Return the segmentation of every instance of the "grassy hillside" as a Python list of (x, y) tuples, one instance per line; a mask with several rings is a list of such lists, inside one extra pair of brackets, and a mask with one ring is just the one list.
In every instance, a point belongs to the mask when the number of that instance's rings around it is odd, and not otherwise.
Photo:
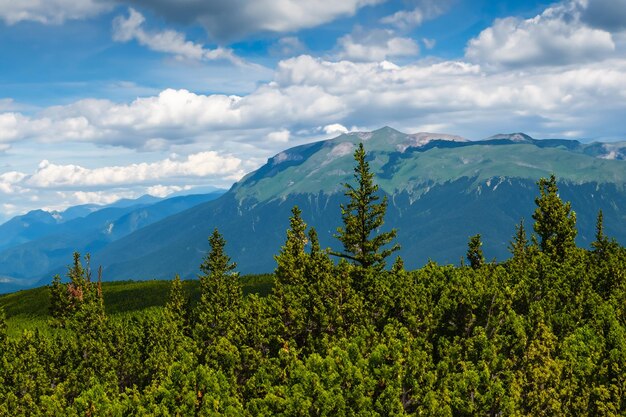
[[(147, 309), (163, 307), (166, 303), (170, 289), (171, 282), (166, 280), (153, 280), (149, 281), (128, 281), (106, 282), (102, 285), (106, 311), (111, 317), (133, 314), (141, 314)], [(10, 336), (17, 336), (25, 329), (45, 331), (50, 331), (46, 323), (49, 318), (50, 294), (48, 287), (39, 287), (0, 296), (0, 308), (3, 308), (7, 317), (8, 331)], [(265, 295), (270, 292), (273, 282), (273, 276), (269, 274), (261, 275), (245, 275), (240, 278), (243, 288), (244, 294), (255, 293)], [(199, 280), (185, 280), (182, 285), (192, 306), (200, 299)]]

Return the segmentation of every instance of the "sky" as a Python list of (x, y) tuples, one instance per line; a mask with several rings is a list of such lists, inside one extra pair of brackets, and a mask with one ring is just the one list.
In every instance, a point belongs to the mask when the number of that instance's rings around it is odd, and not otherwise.
[(0, 0), (0, 222), (33, 209), (60, 210), (77, 204), (108, 204), (120, 198), (134, 198), (147, 194), (163, 197), (177, 193), (191, 193), (211, 187), (226, 188), (283, 149), (350, 131), (370, 131), (387, 125), (407, 133), (438, 132), (479, 140), (497, 133), (524, 132), (536, 138), (572, 138), (588, 141), (626, 141), (626, 0), (501, 1), (483, 0)]

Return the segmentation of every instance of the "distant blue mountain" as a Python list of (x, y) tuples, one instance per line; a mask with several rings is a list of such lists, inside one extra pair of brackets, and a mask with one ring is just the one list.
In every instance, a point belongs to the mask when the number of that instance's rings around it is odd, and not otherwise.
[[(221, 190), (209, 194), (187, 195), (163, 199), (147, 196), (134, 200), (123, 200), (107, 206), (82, 206), (74, 207), (60, 213), (50, 213), (38, 210), (14, 218), (0, 226), (0, 234), (3, 238), (0, 254), (0, 292), (30, 285), (52, 270), (62, 270), (75, 250), (84, 253), (97, 251), (112, 242), (152, 223), (199, 204), (218, 198), (225, 191)], [(74, 217), (82, 213), (87, 214), (83, 217)]]

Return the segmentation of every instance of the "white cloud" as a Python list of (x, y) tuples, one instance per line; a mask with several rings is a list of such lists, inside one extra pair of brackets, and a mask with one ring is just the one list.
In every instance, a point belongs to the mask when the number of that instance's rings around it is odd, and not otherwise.
[(244, 173), (241, 160), (232, 156), (222, 156), (215, 152), (209, 151), (190, 155), (182, 160), (169, 158), (153, 163), (141, 163), (124, 166), (113, 166), (91, 169), (76, 165), (59, 165), (43, 160), (34, 174), (21, 180), (27, 187), (42, 188), (84, 187), (140, 184), (182, 177), (205, 177), (218, 176), (222, 178), (239, 179)]
[[(107, 191), (87, 191), (61, 192), (56, 193), (60, 198), (66, 201), (70, 201), (74, 204), (89, 204), (106, 205), (111, 204), (121, 199), (131, 199), (139, 197), (134, 191), (119, 191), (115, 192)], [(57, 206), (44, 208), (49, 211), (57, 210), (61, 208), (65, 208), (65, 204), (61, 207)]]
[(419, 53), (419, 46), (413, 39), (406, 37), (400, 37), (396, 36), (394, 31), (389, 30), (379, 29), (368, 31), (359, 28), (351, 34), (348, 34), (338, 39), (337, 44), (338, 52), (335, 56), (339, 59), (345, 59), (355, 61), (381, 61), (393, 58), (414, 56)]
[(11, 171), (0, 174), (0, 193), (9, 194), (14, 194), (20, 192), (21, 188), (18, 184), (27, 176), (20, 172), (15, 171)]
[(169, 186), (158, 184), (159, 185), (152, 186), (147, 188), (147, 193), (152, 196), (164, 198), (173, 193), (178, 192), (185, 190), (189, 190), (193, 187), (189, 186), (179, 186), (173, 185)]
[(113, 6), (113, 2), (105, 0), (0, 0), (0, 19), (4, 20), (7, 24), (12, 25), (22, 21), (32, 21), (47, 24), (60, 24), (67, 20), (82, 19), (93, 17), (105, 11), (110, 10)]
[(416, 8), (412, 10), (402, 10), (397, 12), (392, 15), (384, 17), (381, 21), (383, 23), (393, 25), (403, 29), (406, 29), (421, 25), (425, 18), (424, 13), (420, 8)]
[(398, 11), (391, 15), (382, 18), (380, 23), (391, 25), (401, 30), (410, 30), (421, 25), (424, 21), (432, 19), (444, 13), (451, 5), (453, 1), (447, 0), (413, 0), (415, 7), (411, 9)]
[(289, 36), (281, 38), (271, 47), (270, 52), (275, 55), (282, 56), (291, 56), (302, 53), (307, 50), (306, 46), (298, 37), (294, 36)]
[(379, 3), (386, 0), (315, 0), (311, 1), (293, 0), (233, 0), (229, 1), (217, 0), (187, 0), (183, 7), (177, 0), (129, 0), (130, 3), (150, 8), (166, 18), (175, 21), (185, 23), (200, 23), (213, 38), (220, 40), (232, 40), (252, 33), (265, 32), (284, 33), (297, 31), (301, 29), (310, 28), (332, 21), (340, 17), (352, 16), (362, 7)]
[(336, 123), (332, 124), (330, 124), (323, 127), (323, 129), (324, 133), (330, 136), (346, 133), (349, 131), (346, 127), (340, 124)]
[(316, 85), (332, 96), (338, 97), (349, 111), (345, 116), (336, 118), (336, 122), (372, 126), (387, 124), (395, 126), (446, 123), (456, 132), (471, 137), (518, 125), (521, 130), (530, 127), (556, 135), (562, 132), (581, 129), (588, 135), (597, 136), (600, 130), (609, 136), (620, 130), (618, 124), (606, 122), (615, 113), (626, 110), (626, 60), (615, 60), (588, 64), (573, 68), (541, 68), (524, 71), (485, 72), (480, 66), (462, 62), (421, 63), (394, 67), (375, 63), (331, 62), (306, 56), (281, 61), (276, 79), (280, 85)]
[(116, 17), (113, 22), (113, 40), (120, 42), (126, 42), (134, 40), (154, 51), (176, 55), (175, 56), (180, 59), (187, 59), (200, 61), (209, 60), (227, 60), (236, 65), (245, 65), (245, 61), (235, 55), (231, 49), (219, 47), (212, 49), (206, 49), (203, 45), (186, 40), (184, 34), (172, 30), (158, 31), (147, 31), (143, 29), (145, 19), (143, 15), (130, 7), (128, 17), (120, 16)]
[(575, 1), (555, 5), (534, 18), (524, 20), (512, 17), (496, 20), (492, 26), (484, 30), (475, 38), (469, 41), (466, 51), (466, 58), (472, 61), (497, 66), (510, 66), (562, 65), (575, 63), (594, 62), (612, 55), (615, 49), (615, 44), (611, 33), (600, 29), (591, 28), (580, 21), (580, 3)]
[(290, 134), (289, 130), (283, 129), (283, 130), (272, 132), (267, 135), (267, 139), (271, 142), (280, 143), (285, 143), (289, 142)]
[(584, 123), (589, 124), (587, 130), (614, 131), (620, 123), (603, 124), (613, 112), (624, 110), (626, 99), (626, 60), (615, 59), (571, 67), (545, 67), (520, 70), (487, 71), (479, 65), (460, 61), (420, 62), (410, 65), (395, 65), (388, 62), (370, 62), (330, 61), (305, 55), (279, 62), (273, 82), (259, 85), (255, 91), (245, 96), (204, 95), (182, 90), (166, 89), (156, 96), (140, 98), (128, 103), (116, 103), (106, 100), (88, 99), (62, 106), (53, 106), (33, 115), (12, 112), (0, 113), (1, 143), (14, 144), (20, 141), (47, 143), (87, 142), (100, 146), (111, 145), (147, 151), (163, 151), (176, 146), (194, 146), (195, 152), (212, 149), (236, 155), (243, 160), (253, 157), (261, 159), (284, 146), (285, 140), (294, 143), (315, 135), (319, 126), (333, 125), (375, 127), (387, 124), (395, 126), (449, 123), (471, 129), (469, 133), (457, 128), (456, 132), (469, 136), (478, 125), (481, 131), (510, 119), (525, 117), (525, 125), (540, 126), (553, 130), (549, 123), (560, 125), (572, 123), (578, 125), (564, 130), (579, 130)]
[(20, 124), (23, 122), (24, 118), (21, 114), (13, 112), (8, 112), (6, 113), (0, 113), (0, 152), (7, 150), (10, 146), (10, 143), (16, 141), (20, 136)]

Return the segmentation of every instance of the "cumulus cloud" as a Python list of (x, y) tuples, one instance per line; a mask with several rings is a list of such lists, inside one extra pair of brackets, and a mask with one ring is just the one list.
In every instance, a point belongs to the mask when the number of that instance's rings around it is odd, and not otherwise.
[(273, 132), (272, 132), (267, 135), (267, 139), (271, 142), (282, 143), (286, 143), (289, 141), (290, 135), (290, 131), (285, 129), (282, 130)]
[(381, 21), (381, 23), (390, 24), (398, 27), (404, 29), (415, 27), (420, 25), (424, 20), (424, 13), (421, 9), (417, 8), (412, 10), (402, 10), (397, 12), (392, 15), (384, 17)]
[(11, 171), (0, 174), (0, 192), (6, 194), (14, 194), (20, 192), (22, 188), (18, 185), (23, 181), (27, 174), (15, 171)]
[(186, 40), (184, 34), (172, 30), (158, 31), (148, 31), (144, 30), (143, 26), (145, 19), (143, 15), (134, 9), (130, 7), (128, 17), (122, 16), (116, 17), (113, 22), (113, 40), (120, 42), (127, 42), (135, 39), (139, 44), (147, 47), (153, 51), (172, 54), (181, 59), (186, 59), (202, 61), (207, 60), (227, 60), (236, 65), (244, 65), (245, 61), (235, 55), (231, 49), (219, 47), (212, 49), (206, 49), (203, 45)]
[(410, 38), (396, 36), (394, 31), (382, 29), (370, 30), (365, 30), (360, 27), (352, 33), (344, 36), (338, 39), (337, 44), (338, 52), (335, 58), (356, 61), (381, 61), (393, 58), (414, 56), (419, 53), (419, 47), (416, 41)]
[(21, 180), (25, 185), (33, 188), (64, 187), (105, 186), (139, 184), (181, 177), (204, 177), (219, 176), (223, 178), (238, 179), (243, 175), (241, 159), (231, 156), (223, 156), (213, 151), (209, 151), (190, 155), (181, 160), (169, 158), (153, 163), (142, 163), (125, 166), (114, 166), (91, 169), (76, 165), (57, 165), (46, 160), (42, 161), (34, 174)]
[(193, 187), (189, 186), (179, 186), (173, 185), (169, 186), (158, 184), (159, 185), (152, 186), (147, 188), (147, 193), (150, 195), (163, 198), (173, 193), (177, 192), (190, 190)]
[[(536, 117), (526, 121), (524, 125), (543, 126), (554, 132), (554, 126), (573, 124), (567, 131), (599, 129), (607, 133), (616, 123), (605, 123), (611, 112), (624, 111), (626, 100), (626, 60), (616, 59), (570, 67), (552, 67), (530, 68), (523, 72), (517, 70), (487, 71), (479, 65), (461, 61), (419, 62), (409, 65), (396, 65), (389, 62), (370, 62), (332, 61), (303, 55), (281, 61), (271, 82), (259, 85), (256, 90), (246, 96), (204, 95), (182, 90), (167, 89), (156, 96), (140, 98), (128, 103), (91, 99), (45, 109), (38, 114), (0, 113), (0, 143), (10, 144), (20, 140), (50, 143), (87, 142), (99, 145), (114, 145), (143, 150), (166, 150), (173, 146), (195, 146), (262, 158), (270, 152), (279, 151), (286, 141), (297, 143), (307, 137), (306, 131), (312, 132), (320, 126), (333, 125), (375, 127), (386, 124), (401, 126), (409, 121), (411, 126), (454, 122), (472, 130), (487, 121), (489, 126), (517, 117)], [(467, 136), (471, 133), (455, 130)]]
[(346, 111), (340, 99), (327, 93), (321, 88), (311, 85), (279, 86), (273, 82), (261, 86), (248, 96), (202, 95), (183, 90), (168, 89), (153, 97), (139, 98), (130, 103), (115, 103), (108, 100), (85, 99), (63, 106), (52, 106), (33, 116), (11, 113), (0, 114), (1, 140), (7, 143), (28, 139), (50, 142), (78, 141), (121, 146), (146, 150), (165, 149), (172, 144), (202, 141), (208, 143), (222, 143), (219, 131), (235, 129), (275, 129), (275, 125), (285, 125), (314, 120), (318, 123), (342, 114)]
[(475, 38), (469, 41), (466, 51), (466, 58), (472, 61), (497, 66), (509, 66), (561, 65), (576, 63), (592, 62), (609, 57), (616, 48), (612, 35), (607, 31), (590, 27), (581, 21), (581, 6), (586, 0), (574, 2), (561, 3), (547, 9), (533, 18), (524, 20), (512, 17), (496, 20), (492, 26), (484, 30)]
[(0, 0), (0, 18), (10, 25), (23, 21), (32, 21), (47, 24), (60, 24), (68, 20), (89, 18), (111, 9), (113, 6), (113, 1), (103, 0)]
[(536, 129), (556, 135), (566, 131), (580, 130), (595, 136), (599, 130), (613, 134), (620, 130), (614, 123), (608, 123), (618, 112), (626, 110), (626, 60), (592, 63), (573, 68), (548, 68), (530, 69), (526, 72), (506, 71), (496, 73), (486, 72), (478, 65), (461, 62), (420, 63), (402, 66), (388, 66), (378, 63), (331, 62), (306, 56), (302, 56), (281, 62), (276, 80), (282, 85), (315, 85), (341, 100), (350, 111), (346, 116), (337, 118), (335, 122), (374, 126), (385, 124), (400, 126), (404, 124), (418, 125), (446, 123), (455, 131), (471, 137), (478, 132), (488, 132), (516, 125), (526, 129), (530, 124)]
[(420, 0), (416, 1), (413, 1), (415, 7), (411, 9), (398, 11), (391, 15), (382, 18), (381, 23), (394, 26), (401, 30), (409, 30), (421, 25), (424, 21), (432, 19), (444, 13), (450, 6), (453, 1), (447, 0)]
[(313, 27), (332, 21), (340, 17), (345, 17), (353, 15), (362, 7), (383, 2), (385, 0), (318, 0), (312, 1), (290, 0), (233, 0), (229, 1), (215, 0), (186, 0), (182, 7), (180, 2), (175, 0), (129, 0), (129, 3), (148, 8), (170, 20), (185, 23), (198, 23), (204, 26), (207, 31), (215, 40), (230, 40), (254, 33), (263, 32), (285, 33)]
[(302, 53), (307, 50), (306, 46), (298, 37), (294, 36), (288, 36), (279, 39), (270, 49), (270, 51), (273, 55), (284, 56), (291, 56)]
[(344, 126), (338, 123), (333, 123), (335, 124), (330, 124), (323, 127), (323, 129), (324, 133), (330, 136), (334, 135), (339, 134), (347, 133), (349, 130)]

